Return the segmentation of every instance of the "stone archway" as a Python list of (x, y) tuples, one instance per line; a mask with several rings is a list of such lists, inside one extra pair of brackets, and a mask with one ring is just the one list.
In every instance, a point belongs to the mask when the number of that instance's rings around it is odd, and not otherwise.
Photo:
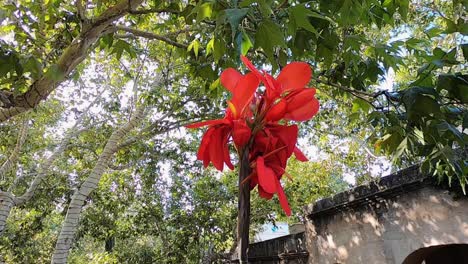
[(440, 245), (421, 248), (413, 252), (409, 255), (405, 259), (402, 264), (460, 264), (464, 264), (468, 263), (468, 244), (449, 244), (447, 245)]

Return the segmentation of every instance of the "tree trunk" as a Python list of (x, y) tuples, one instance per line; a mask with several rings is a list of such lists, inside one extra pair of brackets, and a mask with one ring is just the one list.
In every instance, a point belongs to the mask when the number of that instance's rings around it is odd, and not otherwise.
[(0, 234), (2, 234), (4, 230), (6, 223), (6, 221), (9, 215), (11, 210), (15, 203), (14, 202), (14, 197), (11, 193), (7, 192), (0, 191)]
[(79, 222), (79, 218), (85, 201), (89, 196), (91, 192), (95, 190), (103, 174), (107, 168), (111, 159), (111, 157), (118, 149), (118, 143), (123, 138), (140, 122), (143, 117), (144, 111), (143, 107), (139, 107), (136, 111), (132, 118), (124, 125), (119, 129), (113, 132), (106, 144), (103, 151), (98, 160), (95, 166), (88, 177), (74, 194), (68, 208), (67, 213), (60, 232), (52, 258), (51, 263), (57, 264), (66, 263), (67, 259)]
[(238, 217), (237, 234), (238, 255), (239, 263), (248, 263), (249, 230), (250, 220), (250, 180), (243, 182), (250, 174), (249, 153), (248, 146), (243, 150), (242, 154), (239, 172), (239, 183), (238, 206)]

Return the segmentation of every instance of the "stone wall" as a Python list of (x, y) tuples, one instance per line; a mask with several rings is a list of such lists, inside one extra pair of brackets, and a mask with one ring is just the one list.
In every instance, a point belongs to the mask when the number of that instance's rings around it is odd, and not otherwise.
[(385, 177), (378, 183), (359, 187), (318, 202), (307, 209), (306, 238), (309, 255), (309, 263), (319, 264), (324, 263), (372, 263), (376, 264), (385, 263), (394, 263), (401, 264), (413, 252), (424, 247), (452, 244), (468, 244), (468, 198), (457, 191), (451, 191), (434, 183), (432, 179), (420, 175), (417, 168), (413, 167), (390, 176)]
[[(305, 247), (305, 242), (304, 232), (299, 233), (260, 242), (250, 244), (248, 253), (249, 259), (249, 263), (254, 264), (305, 264), (308, 260), (308, 254)], [(235, 260), (231, 263), (239, 262)], [(236, 259), (235, 255), (233, 259)]]

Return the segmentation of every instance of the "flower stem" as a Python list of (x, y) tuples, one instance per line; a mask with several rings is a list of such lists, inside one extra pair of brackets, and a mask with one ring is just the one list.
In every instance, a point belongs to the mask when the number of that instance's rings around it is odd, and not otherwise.
[(247, 263), (248, 261), (247, 253), (249, 244), (249, 236), (250, 214), (250, 180), (246, 178), (250, 175), (249, 152), (249, 148), (246, 146), (241, 152), (241, 159), (239, 173), (239, 183), (238, 206), (238, 222), (237, 226), (238, 252), (239, 263)]

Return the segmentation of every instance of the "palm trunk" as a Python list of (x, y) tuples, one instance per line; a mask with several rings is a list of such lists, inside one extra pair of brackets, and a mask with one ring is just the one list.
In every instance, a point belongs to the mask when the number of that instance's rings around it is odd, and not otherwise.
[(69, 252), (79, 223), (79, 219), (85, 200), (89, 197), (90, 193), (96, 189), (101, 178), (108, 166), (112, 156), (118, 149), (118, 143), (123, 138), (143, 119), (144, 110), (141, 106), (129, 121), (119, 129), (113, 132), (106, 144), (106, 145), (95, 166), (88, 177), (74, 194), (68, 208), (56, 245), (52, 258), (52, 263), (57, 264), (66, 263)]
[(250, 174), (249, 154), (249, 150), (247, 147), (243, 150), (242, 154), (239, 172), (239, 183), (238, 206), (238, 216), (237, 235), (238, 255), (239, 263), (248, 263), (249, 230), (250, 220), (250, 180), (244, 181)]

